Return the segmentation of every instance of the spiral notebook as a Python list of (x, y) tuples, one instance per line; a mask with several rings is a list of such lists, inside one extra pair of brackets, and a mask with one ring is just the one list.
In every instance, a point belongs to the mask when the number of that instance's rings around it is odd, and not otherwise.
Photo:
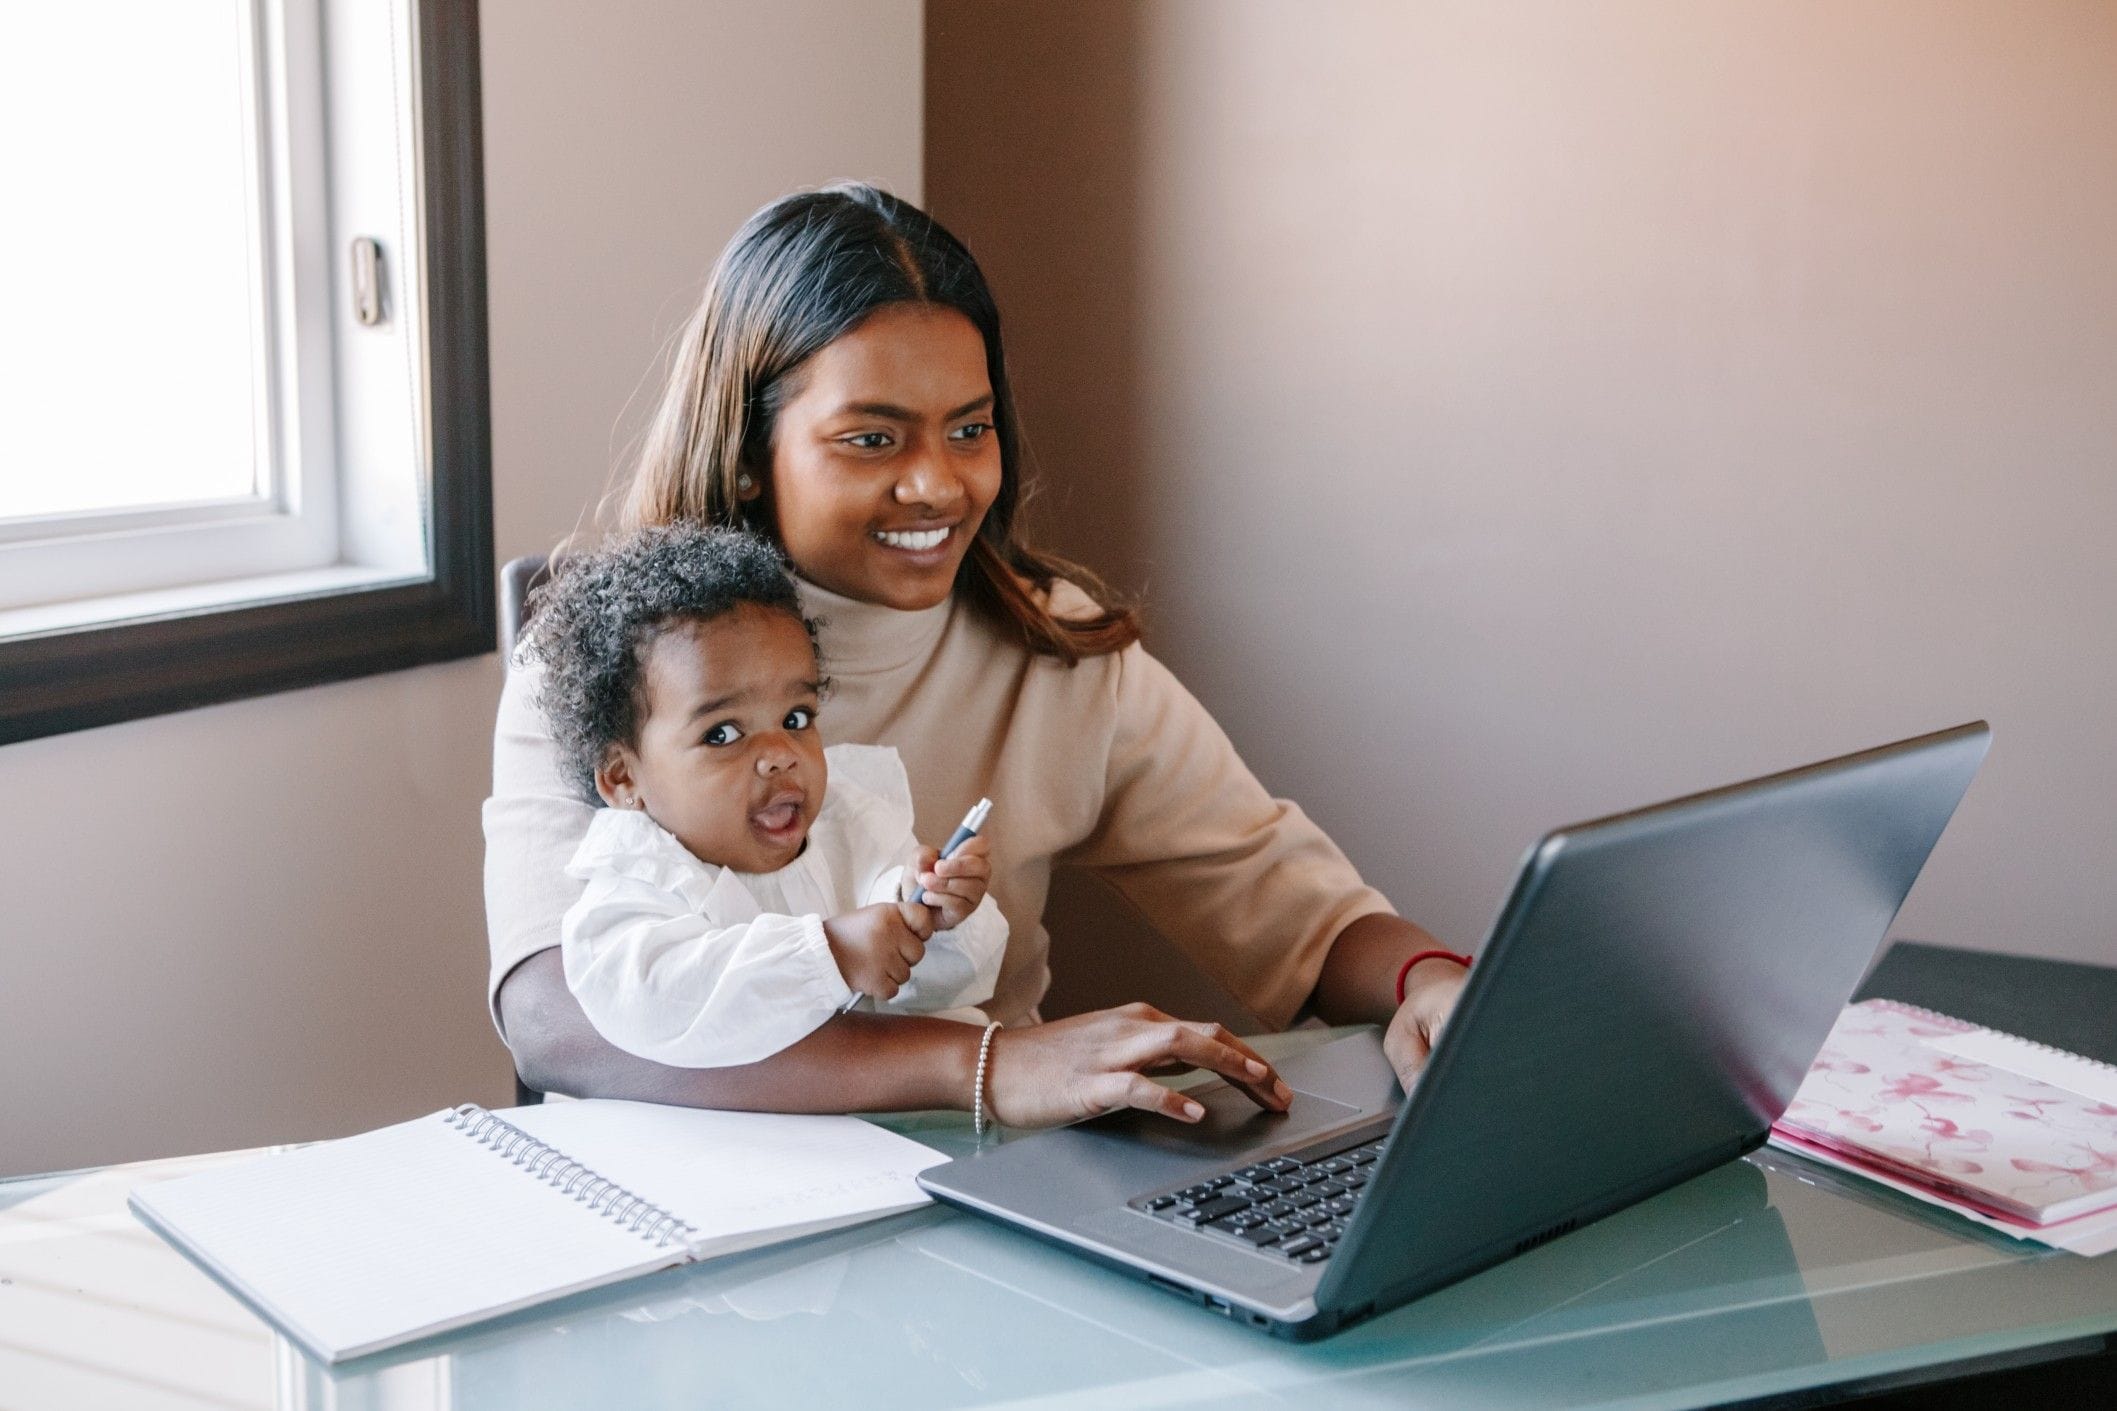
[(1893, 1000), (1873, 1000), (1846, 1008), (1785, 1115), (1773, 1127), (1775, 1143), (1944, 1198), (1990, 1223), (2043, 1230), (2117, 1208), (2117, 1068)]
[(837, 1227), (927, 1203), (913, 1178), (942, 1154), (856, 1118), (715, 1112), (597, 1099), (491, 1112), (469, 1105), (371, 1132), (141, 1188), (130, 1199), (134, 1213), (320, 1361), (344, 1361), (648, 1272)]

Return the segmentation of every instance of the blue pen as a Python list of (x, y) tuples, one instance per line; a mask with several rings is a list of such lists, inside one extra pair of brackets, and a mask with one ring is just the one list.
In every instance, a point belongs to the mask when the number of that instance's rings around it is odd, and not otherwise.
[[(962, 822), (939, 851), (937, 860), (944, 860), (954, 855), (959, 848), (980, 832), (993, 806), (989, 798), (981, 798), (966, 815)], [(900, 886), (900, 894), (904, 900), (930, 905), (938, 904), (928, 900), (931, 894), (916, 883), (915, 874), (907, 871)], [(865, 996), (856, 990), (840, 1012), (848, 1012), (860, 1003)]]

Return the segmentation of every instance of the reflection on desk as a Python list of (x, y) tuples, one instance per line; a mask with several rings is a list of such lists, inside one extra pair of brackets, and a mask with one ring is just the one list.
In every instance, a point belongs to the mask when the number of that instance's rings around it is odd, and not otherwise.
[[(803, 1257), (789, 1250), (679, 1286), (595, 1324), (457, 1350), (452, 1381), (461, 1405), (670, 1404), (704, 1386), (731, 1404), (828, 1406), (859, 1398), (883, 1406), (942, 1406), (1029, 1397), (1094, 1404), (1143, 1400), (1159, 1405), (1248, 1405), (1326, 1379), (1334, 1401), (1370, 1382), (1379, 1401), (1398, 1406), (1411, 1387), (1443, 1406), (1534, 1405), (1577, 1388), (1586, 1361), (1626, 1367), (1631, 1391), (1688, 1384), (1699, 1373), (1697, 1289), (1704, 1280), (1732, 1295), (1711, 1336), (1717, 1380), (1817, 1362), (1824, 1353), (1764, 1171), (1738, 1162), (1691, 1183), (1656, 1212), (1628, 1212), (1523, 1258), (1517, 1278), (1461, 1284), (1320, 1347), (1271, 1343), (1042, 1246), (940, 1211)], [(639, 1386), (615, 1389), (604, 1380), (610, 1367), (638, 1368)]]

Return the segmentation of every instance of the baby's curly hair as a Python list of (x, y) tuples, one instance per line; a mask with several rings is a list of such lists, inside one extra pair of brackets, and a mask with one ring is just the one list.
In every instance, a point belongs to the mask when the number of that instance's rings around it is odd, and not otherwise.
[(746, 603), (787, 613), (803, 625), (814, 648), (818, 624), (804, 617), (785, 561), (769, 542), (749, 532), (679, 523), (634, 531), (592, 553), (558, 560), (551, 579), (532, 594), (525, 651), (547, 669), (536, 701), (550, 722), (566, 776), (590, 802), (601, 803), (595, 784), (597, 768), (611, 744), (635, 744), (645, 708), (642, 663), (647, 647), (675, 622), (713, 620)]

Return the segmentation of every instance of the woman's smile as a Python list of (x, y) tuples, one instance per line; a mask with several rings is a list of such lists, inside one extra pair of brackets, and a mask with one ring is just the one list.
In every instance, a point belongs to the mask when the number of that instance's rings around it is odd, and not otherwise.
[(952, 573), (960, 557), (954, 525), (920, 529), (872, 531), (870, 537), (907, 569), (930, 572), (945, 567)]
[(936, 548), (947, 540), (952, 528), (945, 526), (928, 530), (910, 530), (898, 531), (882, 530), (874, 531), (873, 537), (890, 547), (911, 552), (924, 552)]

